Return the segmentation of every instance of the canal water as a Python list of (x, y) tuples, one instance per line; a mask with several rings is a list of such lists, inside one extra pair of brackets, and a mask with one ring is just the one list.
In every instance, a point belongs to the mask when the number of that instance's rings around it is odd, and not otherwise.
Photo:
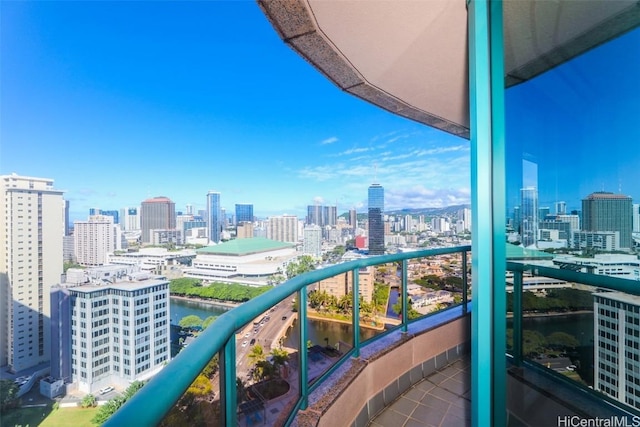
[[(326, 345), (325, 337), (329, 339), (329, 344), (334, 345), (340, 341), (351, 344), (351, 325), (319, 320), (308, 319), (308, 338), (313, 344)], [(171, 298), (171, 324), (177, 325), (182, 318), (191, 315), (195, 315), (199, 317), (203, 320), (210, 316), (219, 316), (229, 310), (229, 307), (195, 301), (189, 301), (175, 298)], [(286, 346), (297, 348), (298, 342), (299, 327), (296, 321), (294, 325), (287, 332), (287, 339), (284, 341)], [(373, 337), (377, 332), (367, 328), (361, 328), (360, 332), (362, 341)]]
[(170, 302), (171, 324), (177, 325), (181, 319), (189, 315), (195, 315), (199, 317), (203, 320), (210, 316), (219, 316), (231, 309), (229, 307), (201, 302), (195, 301), (185, 300), (177, 298), (170, 298)]

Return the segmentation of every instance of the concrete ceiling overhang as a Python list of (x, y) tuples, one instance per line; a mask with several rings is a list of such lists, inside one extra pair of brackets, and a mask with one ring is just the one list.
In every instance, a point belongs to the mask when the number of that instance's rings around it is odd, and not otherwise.
[[(464, 138), (469, 138), (469, 107), (467, 13), (466, 0), (258, 0), (259, 5), (281, 38), (310, 63), (343, 90), (394, 113)], [(510, 86), (526, 81), (602, 43), (638, 26), (640, 22), (640, 2), (636, 0), (515, 0), (504, 2), (505, 66), (505, 85)]]

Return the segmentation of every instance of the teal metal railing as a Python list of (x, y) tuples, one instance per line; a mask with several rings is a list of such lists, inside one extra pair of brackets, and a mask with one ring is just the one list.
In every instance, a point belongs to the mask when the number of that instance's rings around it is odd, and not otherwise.
[[(215, 320), (215, 326), (207, 329), (140, 390), (106, 422), (104, 426), (150, 426), (159, 424), (213, 357), (219, 355), (221, 379), (220, 383), (221, 415), (220, 425), (237, 426), (236, 353), (236, 331), (278, 303), (297, 293), (300, 337), (298, 342), (306, 343), (306, 310), (307, 286), (342, 273), (352, 272), (354, 276), (353, 302), (353, 346), (331, 370), (350, 357), (358, 357), (362, 343), (359, 336), (358, 295), (358, 269), (395, 262), (402, 262), (401, 294), (403, 303), (401, 324), (391, 329), (406, 332), (409, 323), (407, 307), (407, 260), (460, 253), (462, 257), (463, 295), (463, 316), (467, 311), (467, 275), (469, 246), (458, 247), (431, 249), (365, 258), (331, 266), (297, 276), (261, 295), (225, 313)], [(325, 373), (312, 384), (307, 383), (307, 353), (301, 350), (298, 354), (299, 374), (299, 391), (298, 400), (288, 419), (289, 424), (297, 411), (307, 407), (309, 394), (330, 372)], [(387, 334), (379, 334), (374, 340)]]

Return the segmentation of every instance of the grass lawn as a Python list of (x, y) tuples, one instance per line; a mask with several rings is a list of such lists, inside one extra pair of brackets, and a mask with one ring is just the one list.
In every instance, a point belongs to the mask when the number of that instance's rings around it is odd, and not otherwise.
[(99, 408), (91, 408), (87, 409), (79, 408), (61, 408), (53, 412), (50, 404), (45, 407), (21, 408), (14, 409), (0, 416), (0, 425), (3, 427), (34, 427), (38, 426), (49, 427), (96, 427), (90, 422)]
[[(0, 424), (4, 427), (34, 427), (40, 425), (41, 421), (51, 412), (51, 406), (49, 405), (45, 407), (25, 408), (20, 408), (12, 409), (7, 412), (0, 415)], [(42, 417), (44, 413), (45, 417)]]
[(49, 416), (39, 425), (43, 427), (66, 427), (70, 426), (77, 427), (95, 427), (91, 420), (97, 412), (99, 408), (82, 408), (78, 407), (76, 408), (59, 408), (58, 410), (52, 411)]

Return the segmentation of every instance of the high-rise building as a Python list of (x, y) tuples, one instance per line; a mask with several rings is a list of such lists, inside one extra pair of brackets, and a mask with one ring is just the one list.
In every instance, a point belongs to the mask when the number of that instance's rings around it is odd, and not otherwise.
[(521, 242), (524, 247), (535, 246), (538, 234), (538, 213), (538, 192), (536, 187), (526, 187), (521, 189), (521, 205), (520, 209), (521, 221)]
[(51, 332), (50, 317), (50, 287), (59, 283), (63, 268), (64, 204), (61, 191), (54, 189), (52, 179), (20, 176), (13, 174), (0, 177), (0, 247), (0, 366), (9, 366), (10, 371), (19, 372), (49, 361)]
[(369, 252), (370, 255), (381, 255), (385, 253), (384, 238), (384, 224), (383, 220), (384, 202), (384, 188), (379, 184), (373, 183), (368, 189), (368, 230)]
[(268, 221), (267, 238), (278, 241), (292, 243), (296, 243), (298, 240), (298, 219), (296, 216), (288, 215), (278, 216), (270, 217)]
[(640, 204), (633, 204), (632, 225), (632, 229), (634, 233), (640, 233)]
[(85, 266), (99, 266), (107, 263), (107, 255), (117, 250), (121, 249), (121, 231), (118, 225), (114, 224), (113, 217), (105, 215), (95, 215), (89, 217), (87, 221), (74, 221), (74, 244), (75, 258), (78, 263)]
[(252, 222), (242, 222), (237, 224), (236, 231), (236, 239), (253, 238), (254, 236), (254, 226)]
[(307, 210), (307, 215), (305, 223), (307, 225), (315, 224), (321, 227), (330, 226), (335, 227), (337, 223), (337, 206), (308, 205)]
[(119, 211), (117, 210), (102, 210), (97, 214), (105, 216), (111, 216), (113, 219), (114, 224), (119, 224), (120, 222)]
[(52, 374), (61, 377), (70, 377), (80, 391), (90, 394), (107, 385), (115, 385), (126, 388), (131, 382), (151, 374), (170, 359), (170, 324), (169, 281), (159, 276), (151, 276), (147, 273), (130, 273), (131, 266), (105, 266), (87, 270), (79, 270), (81, 281), (69, 281), (72, 274), (68, 274), (68, 283), (52, 289), (54, 337), (53, 348), (56, 353), (52, 358)]
[(69, 200), (65, 200), (64, 203), (65, 203), (64, 208), (64, 236), (70, 236), (71, 234), (70, 213), (70, 204)]
[(305, 227), (303, 231), (303, 254), (310, 255), (316, 257), (321, 257), (322, 235), (322, 231), (321, 227), (313, 224)]
[(637, 380), (637, 374), (640, 370), (640, 362), (638, 358), (638, 337), (640, 333), (640, 297), (618, 292), (599, 292), (594, 294), (594, 370), (593, 375), (594, 383), (593, 388), (619, 401), (640, 409), (640, 385)]
[(357, 227), (357, 213), (356, 209), (350, 209), (349, 212), (349, 224), (350, 226), (354, 231)]
[(566, 213), (566, 202), (562, 201), (559, 201), (555, 203), (555, 214), (558, 215), (565, 215)]
[(126, 231), (141, 230), (141, 223), (140, 219), (139, 210), (137, 207), (129, 207), (121, 209), (121, 220), (120, 225), (122, 230)]
[(314, 224), (322, 227), (323, 223), (322, 214), (323, 216), (323, 207), (317, 204), (315, 205), (308, 205), (307, 210), (306, 224), (309, 225)]
[(254, 222), (253, 204), (235, 204), (235, 223), (238, 224), (242, 222)]
[(323, 213), (322, 224), (318, 224), (322, 227), (326, 226), (330, 226), (335, 227), (337, 222), (337, 206), (323, 206)]
[(538, 210), (538, 217), (539, 221), (545, 220), (548, 214), (549, 215), (550, 213), (550, 208), (548, 207), (539, 207)]
[(627, 250), (632, 248), (632, 200), (630, 197), (609, 192), (594, 192), (582, 200), (582, 230), (586, 231), (619, 232), (619, 248), (622, 250)]
[(142, 243), (151, 243), (151, 230), (156, 229), (175, 229), (175, 223), (176, 219), (175, 210), (175, 203), (166, 197), (160, 196), (155, 198), (147, 199), (141, 203), (140, 218), (142, 233)]
[(209, 191), (207, 194), (207, 225), (209, 233), (209, 240), (214, 243), (219, 243), (221, 240), (221, 234), (223, 226), (223, 222), (221, 204), (221, 195), (219, 192)]

